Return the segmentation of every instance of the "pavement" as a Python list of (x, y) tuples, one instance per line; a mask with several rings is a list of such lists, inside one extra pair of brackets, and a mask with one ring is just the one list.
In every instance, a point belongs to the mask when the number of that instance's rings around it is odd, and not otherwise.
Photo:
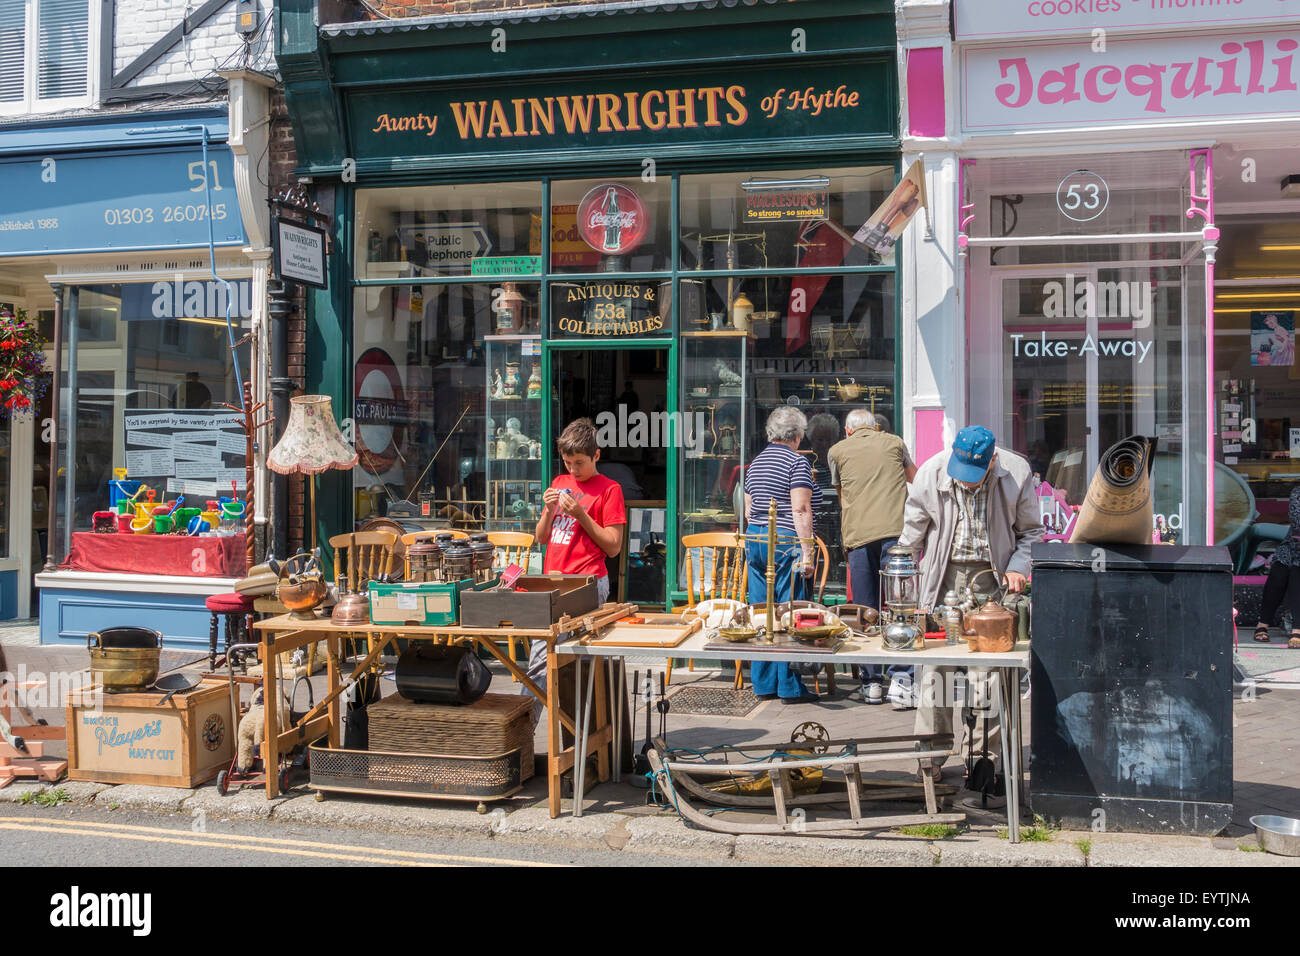
[[(516, 796), (477, 812), (476, 804), (331, 794), (319, 801), (301, 779), (290, 793), (269, 802), (261, 789), (248, 789), (222, 797), (213, 784), (189, 790), (133, 785), (112, 786), (68, 781), (53, 786), (18, 782), (0, 791), (0, 816), (8, 815), (7, 803), (36, 809), (35, 797), (44, 790), (63, 790), (64, 805), (41, 808), (46, 813), (151, 814), (166, 820), (245, 821), (309, 831), (413, 834), (435, 841), (454, 841), (459, 853), (479, 840), (484, 845), (546, 846), (591, 851), (603, 862), (758, 863), (786, 865), (1209, 866), (1300, 866), (1300, 860), (1261, 852), (1248, 819), (1261, 813), (1300, 817), (1300, 691), (1261, 679), (1234, 700), (1234, 813), (1232, 822), (1217, 838), (1037, 829), (1038, 839), (1011, 845), (1006, 838), (1004, 812), (969, 811), (967, 824), (951, 832), (857, 831), (824, 836), (735, 836), (692, 828), (669, 809), (646, 805), (646, 793), (625, 783), (603, 783), (588, 790), (582, 818), (566, 813), (553, 821), (546, 810), (544, 777), (535, 775)], [(834, 738), (872, 734), (910, 733), (914, 714), (861, 703), (855, 680), (841, 674), (837, 693), (814, 704), (791, 706), (766, 701), (746, 717), (701, 716), (668, 712), (669, 743), (676, 748), (789, 740), (791, 729), (806, 720), (821, 723)], [(72, 673), (89, 665), (84, 648), (39, 646), (13, 627), (0, 630), (0, 639), (11, 671)], [(684, 687), (727, 685), (732, 673), (675, 668), (669, 700)], [(913, 767), (891, 765), (879, 774), (886, 780), (909, 781)], [(951, 759), (943, 782), (959, 788), (962, 777), (960, 760)], [(494, 674), (493, 693), (518, 691), (504, 671)], [(62, 707), (45, 707), (34, 711), (56, 725), (65, 722)], [(644, 717), (637, 717), (637, 750), (644, 735)], [(540, 727), (536, 743), (539, 754), (546, 748)], [(62, 754), (58, 744), (46, 748), (48, 753)]]

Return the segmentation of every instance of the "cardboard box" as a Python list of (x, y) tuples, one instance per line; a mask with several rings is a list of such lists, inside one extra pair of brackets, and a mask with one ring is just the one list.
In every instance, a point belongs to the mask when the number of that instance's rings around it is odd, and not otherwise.
[(431, 626), (456, 624), (458, 620), (460, 592), (473, 589), (475, 585), (473, 579), (466, 578), (456, 582), (412, 582), (383, 584), (371, 581), (368, 586), (371, 622), (375, 624)]
[(575, 616), (594, 611), (598, 606), (596, 578), (591, 575), (525, 575), (518, 578), (515, 591), (467, 592), (461, 596), (461, 622), (463, 626), (484, 627), (548, 628), (565, 615)]
[(68, 776), (70, 780), (192, 788), (216, 777), (232, 760), (238, 728), (232, 718), (228, 684), (224, 681), (204, 681), (197, 689), (174, 696), (161, 707), (162, 692), (153, 692), (96, 695), (86, 691), (74, 691), (67, 699)]

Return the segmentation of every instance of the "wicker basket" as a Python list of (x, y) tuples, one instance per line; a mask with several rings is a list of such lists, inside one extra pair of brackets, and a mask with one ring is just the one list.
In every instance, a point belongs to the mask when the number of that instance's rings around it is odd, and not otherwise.
[(455, 799), (486, 799), (506, 797), (516, 792), (535, 774), (532, 717), (533, 697), (519, 695), (488, 694), (471, 706), (419, 704), (394, 695), (368, 706), (370, 751), (352, 751), (313, 747), (310, 754), (311, 786), (320, 789)]

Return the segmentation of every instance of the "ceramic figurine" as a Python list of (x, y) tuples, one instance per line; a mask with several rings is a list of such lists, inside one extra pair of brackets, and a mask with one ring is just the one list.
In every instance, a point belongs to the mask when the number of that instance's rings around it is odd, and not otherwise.
[(730, 368), (724, 360), (719, 359), (715, 361), (714, 367), (719, 383), (718, 395), (723, 396), (736, 396), (740, 394), (743, 381), (742, 376)]
[[(508, 362), (506, 365), (506, 374), (504, 380), (504, 392), (503, 397), (507, 399), (518, 398), (520, 386), (519, 367), (519, 362)], [(513, 419), (510, 421), (517, 421)]]
[(493, 381), (491, 393), (491, 399), (499, 400), (504, 398), (503, 381), (499, 370), (493, 370)]
[(542, 379), (539, 363), (533, 363), (532, 370), (527, 385), (527, 399), (540, 399), (542, 392)]

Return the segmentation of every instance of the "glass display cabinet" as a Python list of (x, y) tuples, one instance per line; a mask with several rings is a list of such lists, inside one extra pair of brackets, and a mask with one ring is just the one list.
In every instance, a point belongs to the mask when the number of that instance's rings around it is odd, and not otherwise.
[(486, 440), (487, 530), (532, 532), (540, 512), (542, 489), (542, 384), (540, 336), (512, 335), (484, 336), (486, 375)]
[(747, 372), (752, 334), (737, 330), (682, 331), (681, 336), (681, 398), (683, 446), (678, 504), (682, 534), (739, 530), (739, 512), (743, 505), (744, 437), (747, 431)]

